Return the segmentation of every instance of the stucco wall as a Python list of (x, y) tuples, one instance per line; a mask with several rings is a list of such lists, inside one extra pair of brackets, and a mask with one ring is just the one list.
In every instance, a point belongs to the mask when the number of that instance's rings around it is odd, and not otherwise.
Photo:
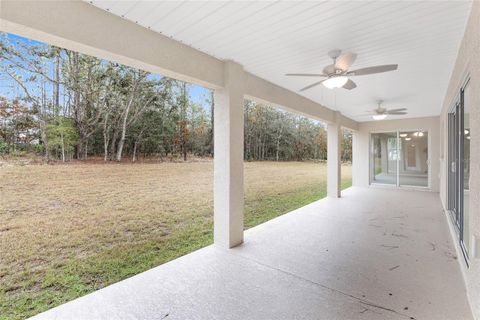
[(439, 192), (439, 185), (440, 181), (439, 170), (440, 165), (439, 160), (440, 133), (439, 128), (439, 117), (427, 117), (423, 118), (412, 118), (397, 120), (375, 121), (363, 122), (359, 124), (359, 130), (354, 132), (353, 139), (353, 185), (360, 186), (369, 186), (369, 170), (364, 170), (369, 167), (369, 159), (370, 155), (369, 140), (370, 133), (375, 132), (408, 131), (428, 131), (428, 137), (430, 144), (429, 152), (430, 162), (430, 169), (429, 173), (430, 179), (430, 189), (435, 192)]
[[(441, 134), (442, 138), (440, 158), (441, 168), (440, 167), (441, 179), (441, 195), (442, 201), (445, 205), (446, 189), (446, 181), (447, 165), (446, 161), (447, 139), (446, 120), (448, 111), (454, 102), (462, 84), (468, 76), (470, 78), (469, 87), (469, 91), (472, 93), (469, 98), (470, 122), (471, 139), (470, 140), (470, 174), (469, 225), (470, 243), (473, 244), (473, 240), (480, 237), (480, 125), (480, 12), (480, 2), (474, 0), (469, 20), (466, 27), (465, 34), (460, 47), (454, 69), (452, 73), (448, 89), (444, 101), (441, 116)], [(463, 259), (459, 257), (459, 262), (464, 264), (464, 273), (468, 295), (473, 312), (476, 319), (480, 319), (480, 259), (473, 257), (473, 249), (471, 245), (468, 249), (470, 256), (470, 267), (467, 269)]]

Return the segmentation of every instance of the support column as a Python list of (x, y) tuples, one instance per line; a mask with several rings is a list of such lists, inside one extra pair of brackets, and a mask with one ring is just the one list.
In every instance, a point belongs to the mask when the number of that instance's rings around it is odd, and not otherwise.
[(243, 243), (244, 174), (243, 176), (244, 129), (244, 71), (242, 66), (228, 60), (224, 65), (224, 88), (215, 90), (214, 97), (215, 104), (214, 119), (214, 243), (225, 248), (231, 248)]
[(338, 120), (333, 123), (328, 123), (327, 128), (327, 196), (332, 197), (339, 198), (341, 195), (341, 127)]
[(369, 133), (367, 132), (357, 130), (353, 132), (352, 143), (352, 185), (357, 186), (368, 187), (370, 179), (370, 175), (373, 171), (373, 163), (369, 161), (370, 154), (369, 153), (370, 148)]

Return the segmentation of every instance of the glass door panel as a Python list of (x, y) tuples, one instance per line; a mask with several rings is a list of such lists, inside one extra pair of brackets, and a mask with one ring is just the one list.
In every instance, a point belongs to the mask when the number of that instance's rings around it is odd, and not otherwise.
[(370, 173), (370, 182), (382, 184), (397, 185), (397, 161), (398, 157), (397, 138), (397, 132), (392, 132), (390, 133), (371, 133), (371, 150)]
[(447, 178), (448, 186), (447, 195), (448, 193), (447, 201), (447, 205), (449, 210), (456, 213), (455, 204), (455, 195), (456, 191), (455, 184), (456, 159), (455, 150), (455, 142), (456, 132), (455, 128), (456, 116), (454, 112), (448, 114), (448, 136), (447, 171), (448, 171)]
[(428, 187), (428, 173), (429, 169), (428, 148), (428, 132), (420, 131), (413, 131), (409, 132), (399, 132), (399, 184), (405, 186), (409, 186)]
[(458, 234), (460, 244), (468, 265), (468, 253), (470, 244), (469, 223), (469, 203), (470, 169), (470, 109), (471, 93), (467, 83), (460, 92), (459, 98), (455, 106), (448, 115), (448, 176), (447, 174), (448, 182), (447, 190), (448, 194), (447, 201), (448, 208), (452, 214), (453, 218)]
[(463, 129), (462, 136), (463, 143), (462, 150), (462, 158), (463, 169), (461, 173), (463, 176), (462, 178), (463, 182), (462, 186), (463, 192), (463, 201), (462, 205), (463, 209), (462, 216), (462, 229), (463, 233), (462, 238), (464, 244), (464, 248), (467, 249), (467, 255), (470, 243), (469, 230), (469, 202), (470, 168), (470, 92), (468, 83), (464, 89), (463, 96), (463, 101), (462, 105), (463, 109)]

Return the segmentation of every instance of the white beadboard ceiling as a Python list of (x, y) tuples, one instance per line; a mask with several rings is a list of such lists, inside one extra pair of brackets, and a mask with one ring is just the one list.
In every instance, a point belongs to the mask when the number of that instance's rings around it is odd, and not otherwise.
[(248, 71), (283, 87), (296, 91), (316, 80), (312, 78), (286, 78), (285, 73), (305, 73), (320, 72), (324, 66), (332, 62), (326, 52), (336, 48), (357, 53), (359, 57), (350, 70), (375, 65), (398, 63), (399, 67), (397, 71), (382, 74), (354, 77), (358, 87), (350, 91), (343, 89), (330, 90), (319, 86), (300, 94), (359, 121), (372, 120), (360, 114), (376, 107), (376, 99), (385, 100), (384, 106), (391, 108), (407, 107), (409, 115), (388, 118), (417, 117), (439, 115), (447, 87), (471, 7), (471, 1), (304, 1), (94, 1), (87, 1), (94, 5), (133, 22), (163, 34), (218, 58), (233, 60), (243, 65)]

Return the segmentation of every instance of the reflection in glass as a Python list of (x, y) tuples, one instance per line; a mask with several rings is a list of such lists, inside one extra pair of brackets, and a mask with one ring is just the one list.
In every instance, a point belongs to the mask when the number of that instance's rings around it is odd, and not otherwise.
[(395, 131), (391, 133), (372, 133), (371, 138), (371, 148), (370, 175), (371, 173), (370, 179), (372, 183), (391, 184), (396, 185), (398, 149), (397, 148), (397, 135)]
[(400, 132), (399, 153), (399, 184), (405, 186), (411, 186), (428, 187), (428, 166), (429, 162), (428, 155), (428, 132), (420, 131), (414, 131), (410, 132)]

